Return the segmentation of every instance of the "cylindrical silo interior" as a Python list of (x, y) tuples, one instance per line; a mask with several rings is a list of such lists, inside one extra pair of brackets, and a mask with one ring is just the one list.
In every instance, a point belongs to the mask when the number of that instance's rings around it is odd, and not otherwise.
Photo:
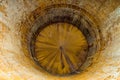
[(120, 29), (120, 0), (0, 0), (0, 80), (120, 80)]

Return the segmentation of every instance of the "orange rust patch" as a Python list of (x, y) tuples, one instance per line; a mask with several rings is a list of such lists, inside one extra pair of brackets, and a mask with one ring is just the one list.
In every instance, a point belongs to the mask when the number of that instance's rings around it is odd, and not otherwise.
[(7, 33), (8, 31), (8, 30), (5, 24), (1, 22), (0, 23), (0, 43), (2, 41), (4, 37), (4, 33)]
[(4, 6), (0, 6), (0, 12), (6, 16), (7, 16), (7, 14), (5, 10), (7, 8)]

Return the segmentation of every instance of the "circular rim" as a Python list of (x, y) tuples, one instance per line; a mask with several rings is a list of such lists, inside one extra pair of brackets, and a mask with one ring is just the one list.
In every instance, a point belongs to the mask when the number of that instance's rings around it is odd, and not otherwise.
[[(91, 56), (98, 50), (99, 46), (95, 44), (97, 43), (96, 42), (99, 38), (95, 36), (99, 33), (97, 31), (97, 34), (93, 28), (92, 30), (92, 26), (95, 26), (93, 22), (88, 18), (89, 17), (85, 15), (81, 12), (81, 8), (79, 11), (77, 7), (77, 10), (73, 8), (66, 7), (60, 6), (56, 5), (58, 6), (55, 6), (49, 7), (43, 10), (43, 14), (42, 12), (41, 14), (37, 19), (31, 30), (31, 35), (30, 33), (28, 40), (29, 38), (29, 41), (28, 46), (32, 57), (36, 64), (40, 66), (38, 62), (37, 61), (37, 60), (34, 55), (35, 54), (34, 47), (35, 40), (39, 32), (43, 29), (48, 25), (55, 23), (61, 22), (65, 22), (71, 24), (75, 26), (83, 33), (86, 38), (88, 42), (89, 47), (88, 50), (88, 56), (89, 58)], [(83, 67), (81, 67), (79, 71), (83, 70), (84, 69), (90, 65), (87, 62), (89, 59), (88, 57), (87, 59), (85, 63), (84, 62)]]

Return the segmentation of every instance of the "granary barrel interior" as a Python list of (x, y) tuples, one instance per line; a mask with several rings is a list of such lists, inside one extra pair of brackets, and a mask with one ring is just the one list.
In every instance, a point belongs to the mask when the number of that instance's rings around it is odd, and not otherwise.
[(118, 0), (60, 0), (21, 0), (1, 0), (0, 3), (0, 79), (3, 80), (61, 80), (120, 80), (120, 48), (119, 50), (120, 42), (120, 38), (119, 40), (120, 32), (120, 1)]

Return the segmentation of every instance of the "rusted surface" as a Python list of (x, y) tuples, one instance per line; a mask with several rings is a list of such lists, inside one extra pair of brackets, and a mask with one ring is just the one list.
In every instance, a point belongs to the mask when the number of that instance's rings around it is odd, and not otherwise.
[(39, 32), (37, 37), (36, 38), (34, 47), (35, 51), (33, 54), (33, 58), (34, 57), (36, 62), (44, 69), (53, 74), (59, 75), (63, 75), (74, 74), (78, 71), (79, 73), (79, 69), (83, 64), (84, 63), (88, 53), (88, 49), (87, 42), (84, 36), (81, 31), (71, 24), (65, 23), (55, 23), (50, 25), (48, 25), (45, 29), (44, 27), (43, 31)]
[[(104, 3), (104, 0), (54, 0), (5, 0), (0, 0), (0, 80), (119, 80), (120, 78), (120, 53), (119, 45), (120, 39), (119, 40), (120, 33), (120, 6), (120, 1), (118, 0), (106, 0)], [(88, 19), (95, 21), (96, 25), (100, 26), (97, 28), (102, 38), (100, 40), (102, 43), (102, 48), (101, 50), (96, 52), (94, 56), (89, 58), (92, 58), (92, 63), (86, 70), (79, 74), (70, 76), (63, 77), (55, 76), (49, 74), (34, 64), (34, 63), (30, 55), (29, 56), (29, 51), (27, 47), (27, 43), (28, 39), (26, 39), (26, 37), (30, 31), (32, 25), (33, 25), (42, 9), (45, 9), (47, 5), (48, 6), (52, 5), (53, 4), (67, 4), (71, 5), (71, 4), (81, 8), (90, 14)], [(32, 14), (36, 13), (35, 14), (35, 15)], [(94, 18), (95, 20), (92, 19)]]

